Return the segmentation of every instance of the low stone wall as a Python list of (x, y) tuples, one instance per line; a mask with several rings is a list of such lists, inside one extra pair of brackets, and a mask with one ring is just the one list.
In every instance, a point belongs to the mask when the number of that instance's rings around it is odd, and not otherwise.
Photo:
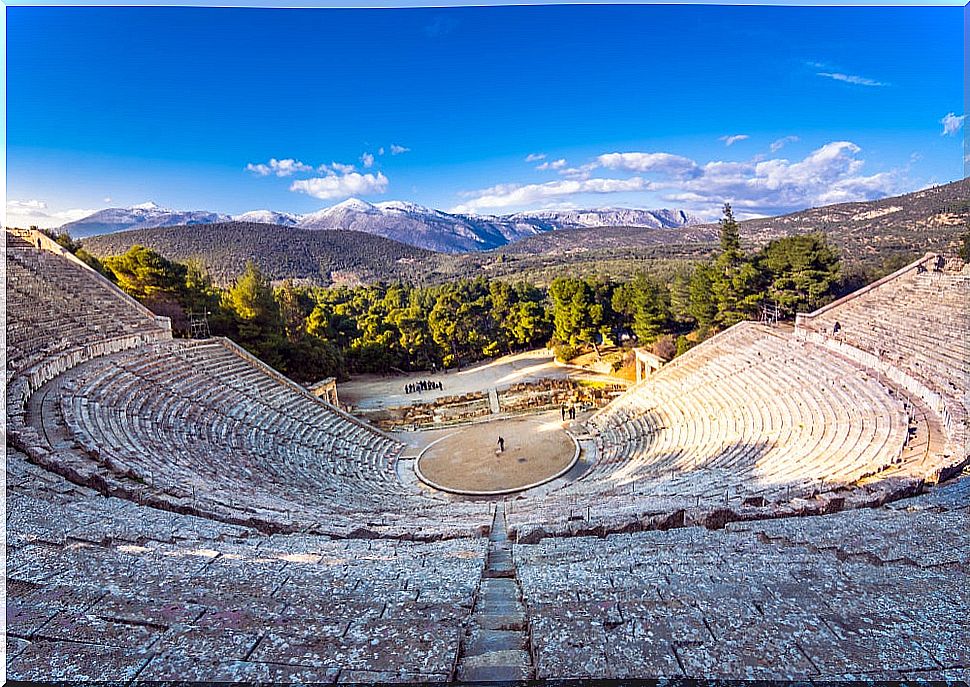
[(443, 397), (431, 402), (378, 410), (360, 410), (355, 411), (360, 417), (382, 429), (418, 427), (431, 427), (436, 425), (469, 420), (489, 415), (491, 411), (487, 394), (484, 391), (460, 395)]
[(613, 398), (615, 393), (624, 391), (624, 387), (620, 384), (601, 387), (584, 386), (568, 379), (556, 379), (537, 382), (519, 383), (499, 391), (499, 402), (502, 412), (518, 412), (574, 405), (582, 405), (600, 408), (606, 405)]

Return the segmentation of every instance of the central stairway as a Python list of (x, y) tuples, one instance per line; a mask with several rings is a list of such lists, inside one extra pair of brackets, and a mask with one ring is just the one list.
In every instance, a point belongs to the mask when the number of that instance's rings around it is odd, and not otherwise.
[(531, 679), (534, 674), (529, 646), (528, 624), (507, 533), (504, 506), (497, 504), (489, 539), (489, 550), (470, 625), (463, 636), (457, 678), (462, 681), (506, 681)]

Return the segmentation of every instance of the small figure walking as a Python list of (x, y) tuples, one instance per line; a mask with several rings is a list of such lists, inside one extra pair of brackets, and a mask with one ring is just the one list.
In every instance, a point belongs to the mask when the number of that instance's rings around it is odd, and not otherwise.
[(566, 416), (566, 409), (564, 404), (560, 405), (561, 416), (561, 420), (565, 422)]
[(498, 441), (499, 453), (503, 453), (504, 451), (505, 441), (503, 437), (499, 435)]

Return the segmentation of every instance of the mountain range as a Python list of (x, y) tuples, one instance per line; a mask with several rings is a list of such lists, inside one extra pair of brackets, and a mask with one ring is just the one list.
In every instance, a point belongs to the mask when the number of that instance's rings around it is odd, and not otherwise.
[(489, 250), (513, 243), (523, 238), (555, 230), (605, 226), (641, 227), (651, 229), (674, 229), (700, 223), (699, 219), (682, 210), (652, 210), (617, 208), (527, 212), (505, 215), (480, 215), (448, 213), (401, 200), (372, 204), (355, 197), (329, 207), (303, 215), (267, 210), (256, 210), (233, 216), (207, 211), (182, 211), (165, 209), (151, 202), (127, 208), (106, 209), (59, 227), (76, 239), (128, 230), (220, 223), (236, 221), (315, 230), (352, 230), (388, 238), (413, 246), (444, 253), (460, 253)]
[[(288, 278), (321, 285), (365, 283), (401, 279), (415, 283), (431, 283), (483, 274), (547, 283), (565, 272), (576, 274), (607, 274), (620, 277), (673, 260), (690, 262), (708, 257), (718, 246), (718, 225), (713, 223), (667, 228), (616, 226), (551, 229), (489, 251), (475, 251), (458, 255), (432, 252), (369, 233), (340, 230), (319, 230), (283, 225), (284, 216), (274, 224), (240, 221), (151, 228), (111, 233), (83, 240), (84, 247), (97, 257), (119, 254), (138, 243), (179, 261), (199, 257), (219, 284), (228, 284), (239, 275), (251, 257), (274, 282)], [(741, 236), (748, 249), (754, 249), (779, 236), (821, 232), (839, 247), (846, 269), (864, 266), (876, 268), (889, 259), (909, 260), (929, 250), (952, 254), (970, 223), (970, 178), (895, 197), (814, 208), (778, 217), (741, 221)], [(362, 204), (359, 210), (383, 217)], [(323, 217), (323, 223), (336, 221), (332, 215)]]

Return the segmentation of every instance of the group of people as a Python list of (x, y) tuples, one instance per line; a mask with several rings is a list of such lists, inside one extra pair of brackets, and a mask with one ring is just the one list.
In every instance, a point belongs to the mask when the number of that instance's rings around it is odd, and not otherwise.
[(561, 414), (561, 418), (564, 422), (568, 417), (571, 421), (576, 419), (576, 406), (572, 405), (567, 406), (563, 404), (560, 407)]
[(418, 393), (423, 391), (436, 390), (443, 390), (443, 383), (439, 381), (427, 380), (422, 380), (418, 382), (406, 384), (404, 389), (406, 394)]

